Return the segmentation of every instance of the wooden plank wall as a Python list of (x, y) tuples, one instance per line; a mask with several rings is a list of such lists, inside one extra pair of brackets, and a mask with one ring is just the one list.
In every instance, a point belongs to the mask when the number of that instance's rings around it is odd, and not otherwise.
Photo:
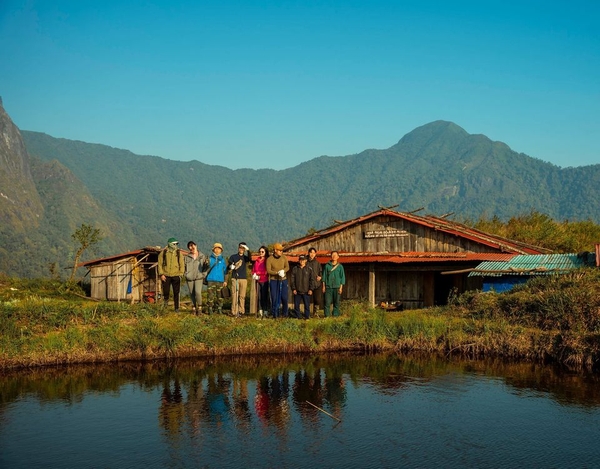
[[(405, 308), (416, 308), (424, 306), (424, 275), (422, 272), (394, 271), (382, 271), (377, 269), (375, 272), (375, 304), (379, 304), (382, 302), (392, 302), (401, 301)], [(359, 270), (355, 269), (350, 266), (345, 266), (347, 286), (344, 290), (343, 299), (369, 300), (369, 272), (365, 270)]]
[[(117, 301), (140, 301), (142, 297), (142, 291), (143, 269), (133, 268), (135, 262), (135, 258), (93, 266), (90, 270), (91, 278), (91, 297), (95, 299)], [(127, 293), (130, 279), (131, 279), (131, 293)]]
[(400, 301), (405, 309), (428, 307), (441, 304), (446, 304), (448, 296), (452, 288), (456, 288), (459, 293), (469, 290), (482, 289), (482, 277), (469, 278), (466, 273), (447, 276), (440, 276), (439, 271), (415, 270), (388, 270), (389, 265), (376, 267), (372, 274), (361, 266), (345, 265), (347, 283), (342, 299), (369, 300), (369, 276), (373, 274), (375, 284), (374, 301), (376, 306), (382, 302), (395, 303)]
[[(337, 250), (347, 252), (441, 252), (445, 253), (464, 252), (499, 252), (495, 249), (480, 245), (479, 243), (404, 220), (393, 217), (386, 217), (382, 216), (348, 228), (344, 230), (295, 248), (294, 251), (303, 251), (313, 246), (318, 250)], [(378, 231), (387, 229), (405, 231), (407, 235), (375, 238), (365, 238), (364, 233), (368, 231)]]

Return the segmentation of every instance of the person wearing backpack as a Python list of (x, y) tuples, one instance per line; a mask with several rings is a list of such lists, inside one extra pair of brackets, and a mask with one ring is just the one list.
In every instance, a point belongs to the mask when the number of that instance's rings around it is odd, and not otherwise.
[(176, 238), (169, 238), (167, 247), (160, 251), (158, 258), (158, 274), (162, 283), (162, 292), (165, 306), (167, 306), (169, 300), (171, 286), (173, 290), (174, 311), (179, 313), (180, 299), (180, 294), (181, 278), (184, 273), (184, 269), (185, 265), (182, 253), (178, 246), (178, 242)]

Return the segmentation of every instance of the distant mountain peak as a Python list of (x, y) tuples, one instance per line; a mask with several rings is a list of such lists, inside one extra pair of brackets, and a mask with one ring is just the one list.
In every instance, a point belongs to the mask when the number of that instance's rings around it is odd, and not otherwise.
[(406, 143), (422, 141), (424, 143), (430, 142), (433, 139), (445, 139), (450, 138), (455, 139), (456, 137), (463, 138), (470, 136), (464, 129), (453, 122), (441, 120), (437, 120), (416, 128), (400, 139), (399, 143)]

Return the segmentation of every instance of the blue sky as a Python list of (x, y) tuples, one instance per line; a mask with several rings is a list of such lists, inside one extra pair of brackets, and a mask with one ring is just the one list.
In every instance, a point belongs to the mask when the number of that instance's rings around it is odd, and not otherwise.
[(600, 163), (600, 1), (363, 1), (171, 1), (1, 0), (0, 5), (0, 91), (6, 111), (20, 129), (45, 132), (51, 136), (97, 143), (177, 160), (195, 160), (234, 168), (288, 168), (322, 155), (345, 156), (370, 148), (388, 148), (415, 128), (438, 119), (454, 122), (469, 132), (507, 143), (515, 151), (564, 167)]

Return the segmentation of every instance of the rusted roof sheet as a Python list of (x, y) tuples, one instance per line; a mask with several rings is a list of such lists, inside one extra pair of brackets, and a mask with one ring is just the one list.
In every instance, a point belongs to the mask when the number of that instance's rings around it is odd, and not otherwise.
[(115, 255), (96, 259), (88, 261), (78, 264), (78, 267), (90, 267), (97, 264), (114, 262), (114, 261), (138, 256), (145, 253), (156, 253), (160, 252), (161, 248), (149, 246), (144, 248)]
[(517, 254), (538, 254), (544, 252), (544, 249), (486, 233), (456, 222), (433, 216), (421, 216), (411, 213), (398, 212), (388, 209), (382, 209), (354, 219), (339, 223), (318, 231), (310, 235), (290, 241), (286, 246), (286, 250), (290, 250), (299, 245), (333, 234), (360, 223), (378, 216), (388, 216), (403, 219), (436, 230), (474, 241), (501, 251)]
[[(340, 252), (339, 262), (343, 264), (384, 263), (393, 263), (397, 264), (406, 263), (454, 262), (479, 262), (488, 260), (499, 261), (505, 261), (515, 256), (515, 254), (501, 253), (449, 253), (427, 252), (374, 253), (354, 253)], [(317, 257), (318, 261), (323, 264), (330, 260), (329, 251), (317, 251)], [(298, 262), (298, 255), (307, 253), (303, 252), (298, 252), (284, 253), (290, 262)]]
[(562, 273), (587, 266), (593, 266), (595, 261), (595, 255), (587, 253), (581, 254), (570, 253), (572, 254), (553, 254), (531, 255), (518, 255), (507, 261), (502, 262), (494, 261), (481, 262), (468, 276), (493, 276), (497, 277), (505, 275), (544, 275)]

